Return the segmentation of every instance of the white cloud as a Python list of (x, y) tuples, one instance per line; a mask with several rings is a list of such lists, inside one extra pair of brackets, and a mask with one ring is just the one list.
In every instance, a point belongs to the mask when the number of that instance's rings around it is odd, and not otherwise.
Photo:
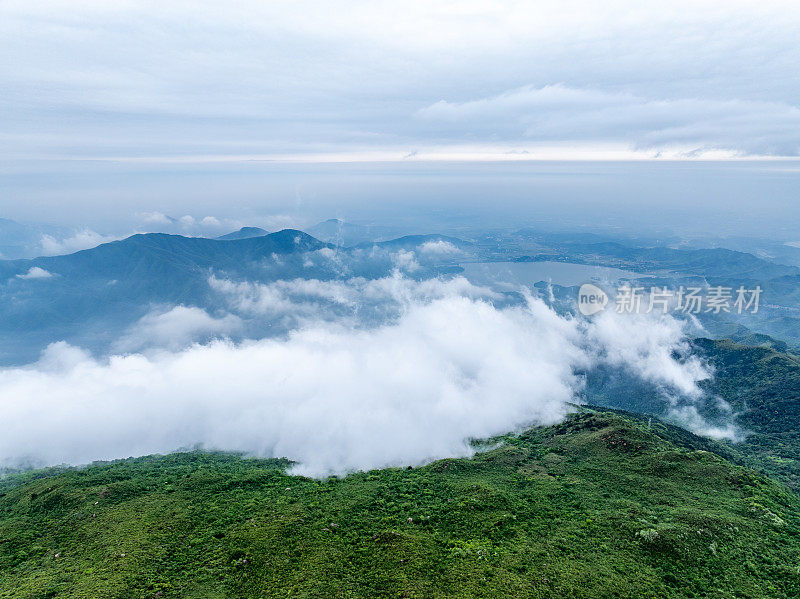
[[(178, 218), (173, 218), (159, 211), (136, 213), (137, 228), (146, 232), (156, 232), (194, 236), (208, 236), (213, 237), (237, 230), (245, 225), (240, 220), (209, 215), (201, 217), (190, 214), (185, 214)], [(267, 218), (260, 218), (259, 222)]]
[(162, 213), (157, 211), (148, 212), (142, 213), (138, 215), (144, 223), (151, 224), (165, 225), (169, 225), (173, 223), (173, 219)]
[(453, 296), (492, 301), (503, 298), (489, 288), (474, 285), (462, 276), (448, 279), (425, 279), (418, 281), (406, 277), (397, 269), (391, 276), (375, 279), (356, 277), (341, 281), (323, 281), (315, 279), (304, 279), (280, 280), (270, 283), (236, 282), (211, 276), (208, 281), (211, 288), (225, 298), (229, 309), (242, 317), (263, 317), (288, 319), (294, 322), (293, 326), (311, 319), (335, 320), (350, 317), (352, 321), (364, 324), (373, 324), (393, 319), (414, 304), (425, 303)]
[(416, 258), (415, 251), (401, 249), (391, 255), (391, 258), (397, 269), (407, 273), (412, 273), (420, 269), (420, 265)]
[(54, 275), (52, 273), (46, 270), (39, 267), (32, 267), (24, 274), (20, 274), (16, 275), (17, 278), (26, 280), (31, 279), (43, 279), (50, 278)]
[(221, 228), (223, 225), (221, 221), (217, 218), (213, 216), (205, 216), (200, 222), (200, 226), (211, 228)]
[(41, 255), (50, 256), (67, 254), (95, 247), (102, 244), (117, 240), (118, 237), (99, 234), (89, 229), (84, 229), (69, 237), (59, 239), (51, 235), (43, 234), (40, 241), (41, 251)]
[(451, 256), (460, 254), (461, 250), (452, 243), (444, 240), (437, 240), (435, 241), (428, 241), (420, 245), (418, 249), (421, 253), (442, 256)]
[(737, 442), (743, 440), (743, 433), (741, 429), (732, 422), (715, 425), (710, 425), (699, 413), (696, 406), (689, 404), (690, 405), (673, 406), (670, 411), (670, 415), (687, 428), (698, 434), (718, 440), (727, 440)]
[[(592, 339), (596, 341), (596, 347), (601, 348), (602, 360), (610, 365), (620, 367), (631, 366), (645, 379), (661, 384), (685, 396), (698, 397), (702, 394), (696, 382), (710, 376), (708, 366), (700, 361), (697, 357), (689, 355), (689, 348), (681, 327), (677, 327), (672, 319), (654, 319), (644, 315), (629, 314), (621, 318), (613, 312), (604, 312), (594, 317), (589, 331)], [(678, 351), (687, 358), (683, 361), (677, 361), (673, 354)]]
[[(680, 343), (679, 324), (669, 319), (654, 334), (637, 333), (633, 340), (627, 327), (615, 327), (562, 318), (534, 298), (524, 306), (500, 309), (483, 300), (467, 297), (434, 281), (428, 282), (431, 301), (410, 300), (397, 319), (374, 327), (358, 329), (343, 323), (312, 322), (282, 338), (240, 343), (217, 341), (184, 349), (95, 359), (63, 343), (50, 346), (37, 365), (0, 370), (0, 414), (7, 425), (0, 439), (0, 462), (34, 457), (48, 463), (82, 463), (90, 460), (162, 452), (196, 444), (266, 456), (285, 456), (300, 462), (296, 472), (319, 475), (394, 465), (417, 464), (445, 456), (465, 456), (471, 452), (467, 439), (485, 437), (530, 425), (554, 423), (563, 417), (581, 389), (580, 372), (604, 356), (658, 382), (691, 391), (691, 381), (707, 374), (683, 363), (668, 364), (673, 346)], [(402, 279), (384, 280), (381, 285), (403, 285)]]
[(153, 310), (135, 323), (114, 345), (116, 351), (127, 352), (156, 347), (175, 350), (200, 340), (215, 336), (226, 336), (238, 331), (242, 324), (237, 316), (229, 314), (214, 318), (204, 310), (196, 307), (177, 306), (168, 310)]

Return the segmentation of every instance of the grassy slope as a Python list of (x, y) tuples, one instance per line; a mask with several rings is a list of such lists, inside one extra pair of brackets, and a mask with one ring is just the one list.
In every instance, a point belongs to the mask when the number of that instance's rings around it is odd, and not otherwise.
[(226, 454), (192, 453), (129, 460), (44, 476), (5, 479), (0, 490), (0, 597), (449, 597), (800, 597), (800, 503), (787, 489), (729, 463), (713, 453), (690, 449), (691, 435), (654, 423), (652, 427), (620, 414), (586, 412), (556, 427), (532, 430), (472, 459), (443, 460), (418, 469), (388, 469), (322, 481), (287, 476), (280, 461), (243, 459)]
[[(723, 456), (733, 461), (757, 469), (787, 485), (795, 491), (800, 491), (800, 357), (786, 351), (782, 344), (766, 336), (751, 335), (751, 341), (762, 341), (761, 346), (747, 346), (727, 340), (695, 339), (694, 346), (697, 353), (711, 364), (715, 373), (713, 378), (702, 383), (710, 400), (700, 409), (709, 420), (721, 424), (736, 423), (744, 436), (743, 442), (729, 443)], [(599, 370), (589, 374), (586, 398), (590, 403), (668, 417), (668, 405), (659, 389), (629, 374), (622, 375), (617, 369)], [(721, 397), (730, 405), (732, 411), (720, 409), (715, 397)]]
[(777, 351), (769, 347), (744, 346), (727, 340), (699, 339), (695, 343), (715, 368), (715, 376), (708, 389), (728, 401), (737, 415), (737, 421), (747, 434), (745, 441), (731, 447), (741, 454), (748, 465), (760, 469), (796, 490), (800, 490), (800, 409), (800, 358), (789, 353)]

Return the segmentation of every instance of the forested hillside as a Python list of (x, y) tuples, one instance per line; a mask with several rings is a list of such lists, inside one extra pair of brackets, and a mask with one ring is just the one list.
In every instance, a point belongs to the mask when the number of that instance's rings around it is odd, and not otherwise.
[(615, 413), (584, 410), (560, 425), (494, 440), (495, 446), (471, 459), (447, 459), (416, 469), (387, 469), (322, 480), (289, 476), (284, 461), (244, 459), (230, 454), (186, 453), (133, 459), (79, 469), (30, 473), (4, 479), (0, 501), (0, 597), (477, 597), (796, 597), (800, 591), (800, 501), (784, 487), (713, 453), (719, 446), (676, 428)]

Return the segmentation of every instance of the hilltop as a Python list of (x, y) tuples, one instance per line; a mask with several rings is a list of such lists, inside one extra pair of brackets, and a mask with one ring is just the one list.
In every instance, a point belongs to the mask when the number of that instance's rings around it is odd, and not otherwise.
[(447, 459), (414, 469), (387, 469), (322, 480), (290, 476), (287, 461), (249, 459), (229, 454), (194, 452), (125, 460), (85, 468), (28, 473), (3, 480), (0, 493), (0, 597), (485, 597), (796, 597), (800, 591), (800, 501), (782, 486), (723, 459), (725, 448), (677, 428), (619, 413), (586, 409), (561, 424), (491, 440), (491, 448), (470, 459)]

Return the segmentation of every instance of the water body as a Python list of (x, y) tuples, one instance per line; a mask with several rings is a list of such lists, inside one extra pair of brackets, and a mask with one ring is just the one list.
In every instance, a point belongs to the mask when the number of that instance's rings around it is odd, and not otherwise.
[(541, 262), (481, 262), (460, 264), (464, 270), (463, 275), (474, 284), (495, 287), (508, 290), (517, 289), (521, 285), (530, 286), (538, 282), (548, 282), (563, 286), (577, 286), (587, 282), (596, 282), (614, 286), (622, 279), (633, 279), (647, 275), (617, 268), (562, 262), (543, 261)]

